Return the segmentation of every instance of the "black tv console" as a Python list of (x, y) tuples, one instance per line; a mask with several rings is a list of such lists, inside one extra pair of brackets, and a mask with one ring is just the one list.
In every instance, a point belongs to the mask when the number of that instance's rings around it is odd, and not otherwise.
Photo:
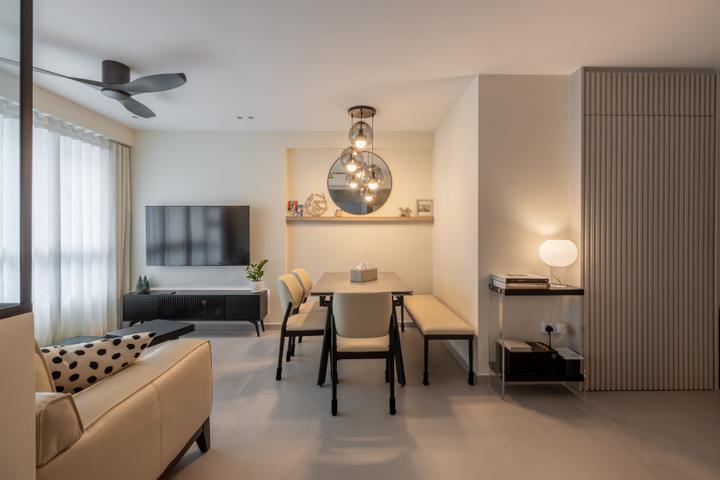
[(133, 323), (158, 319), (171, 320), (200, 321), (247, 321), (255, 324), (256, 334), (260, 336), (259, 324), (264, 332), (264, 318), (267, 314), (267, 291), (255, 293), (248, 290), (155, 290), (147, 294), (134, 292), (123, 295), (123, 321)]

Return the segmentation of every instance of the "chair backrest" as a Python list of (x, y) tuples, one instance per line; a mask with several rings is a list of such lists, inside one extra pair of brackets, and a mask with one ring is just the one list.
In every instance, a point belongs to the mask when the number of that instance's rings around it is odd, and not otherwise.
[(336, 332), (339, 336), (354, 338), (371, 338), (384, 336), (388, 334), (390, 325), (390, 320), (393, 306), (391, 294), (387, 292), (342, 293), (338, 292), (333, 297), (333, 313)]
[(297, 268), (290, 271), (296, 278), (298, 282), (301, 286), (303, 290), (303, 294), (305, 298), (308, 296), (314, 284), (311, 277), (307, 271), (303, 268)]
[(303, 292), (295, 277), (290, 274), (285, 274), (278, 277), (277, 282), (278, 291), (279, 291), (281, 306), (284, 313), (288, 306), (291, 303), (293, 309), (297, 308), (301, 303), (303, 298)]

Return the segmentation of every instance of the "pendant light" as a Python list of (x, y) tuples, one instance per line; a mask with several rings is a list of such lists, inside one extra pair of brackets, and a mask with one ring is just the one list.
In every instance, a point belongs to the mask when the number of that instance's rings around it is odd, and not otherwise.
[(362, 105), (351, 107), (348, 112), (352, 120), (359, 119), (351, 127), (348, 136), (352, 146), (360, 151), (364, 149), (373, 142), (373, 130), (370, 124), (369, 124), (363, 120), (367, 118), (373, 118), (376, 112), (376, 110), (372, 107)]
[(346, 183), (350, 188), (354, 190), (358, 188), (360, 184), (360, 181), (355, 173), (348, 173), (346, 176)]
[(347, 147), (349, 148), (344, 149), (340, 157), (341, 165), (343, 165), (347, 172), (351, 173), (355, 172), (359, 169), (364, 167), (364, 162), (362, 162), (362, 156), (360, 152), (352, 147)]

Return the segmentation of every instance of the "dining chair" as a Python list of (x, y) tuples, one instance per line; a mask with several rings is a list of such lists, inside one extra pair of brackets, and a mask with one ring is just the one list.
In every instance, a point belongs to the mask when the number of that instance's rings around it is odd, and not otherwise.
[(390, 334), (396, 326), (392, 295), (388, 292), (338, 293), (333, 296), (333, 320), (331, 324), (331, 367), (332, 389), (332, 416), (337, 415), (338, 361), (346, 359), (385, 359), (385, 379), (390, 388), (389, 411), (391, 415), (395, 415), (394, 343)]
[(295, 338), (302, 336), (320, 336), (324, 335), (326, 319), (326, 312), (321, 311), (299, 312), (303, 296), (303, 292), (294, 276), (290, 274), (285, 274), (277, 278), (277, 284), (281, 305), (285, 312), (280, 331), (280, 341), (278, 363), (276, 375), (276, 380), (281, 380), (282, 372), (282, 362), (286, 337), (288, 341), (286, 361), (289, 362), (292, 355), (294, 355)]
[(327, 308), (316, 298), (310, 298), (310, 293), (314, 284), (310, 275), (304, 268), (294, 268), (291, 272), (303, 290), (303, 299), (299, 311), (303, 312), (319, 310), (324, 312)]

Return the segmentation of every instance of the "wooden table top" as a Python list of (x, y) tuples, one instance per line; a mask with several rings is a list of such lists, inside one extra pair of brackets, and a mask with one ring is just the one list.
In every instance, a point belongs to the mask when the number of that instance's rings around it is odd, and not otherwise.
[(310, 293), (313, 296), (330, 296), (337, 292), (390, 292), (396, 295), (411, 295), (413, 291), (395, 272), (379, 272), (377, 280), (360, 283), (350, 281), (350, 272), (334, 272), (324, 273), (313, 287)]

